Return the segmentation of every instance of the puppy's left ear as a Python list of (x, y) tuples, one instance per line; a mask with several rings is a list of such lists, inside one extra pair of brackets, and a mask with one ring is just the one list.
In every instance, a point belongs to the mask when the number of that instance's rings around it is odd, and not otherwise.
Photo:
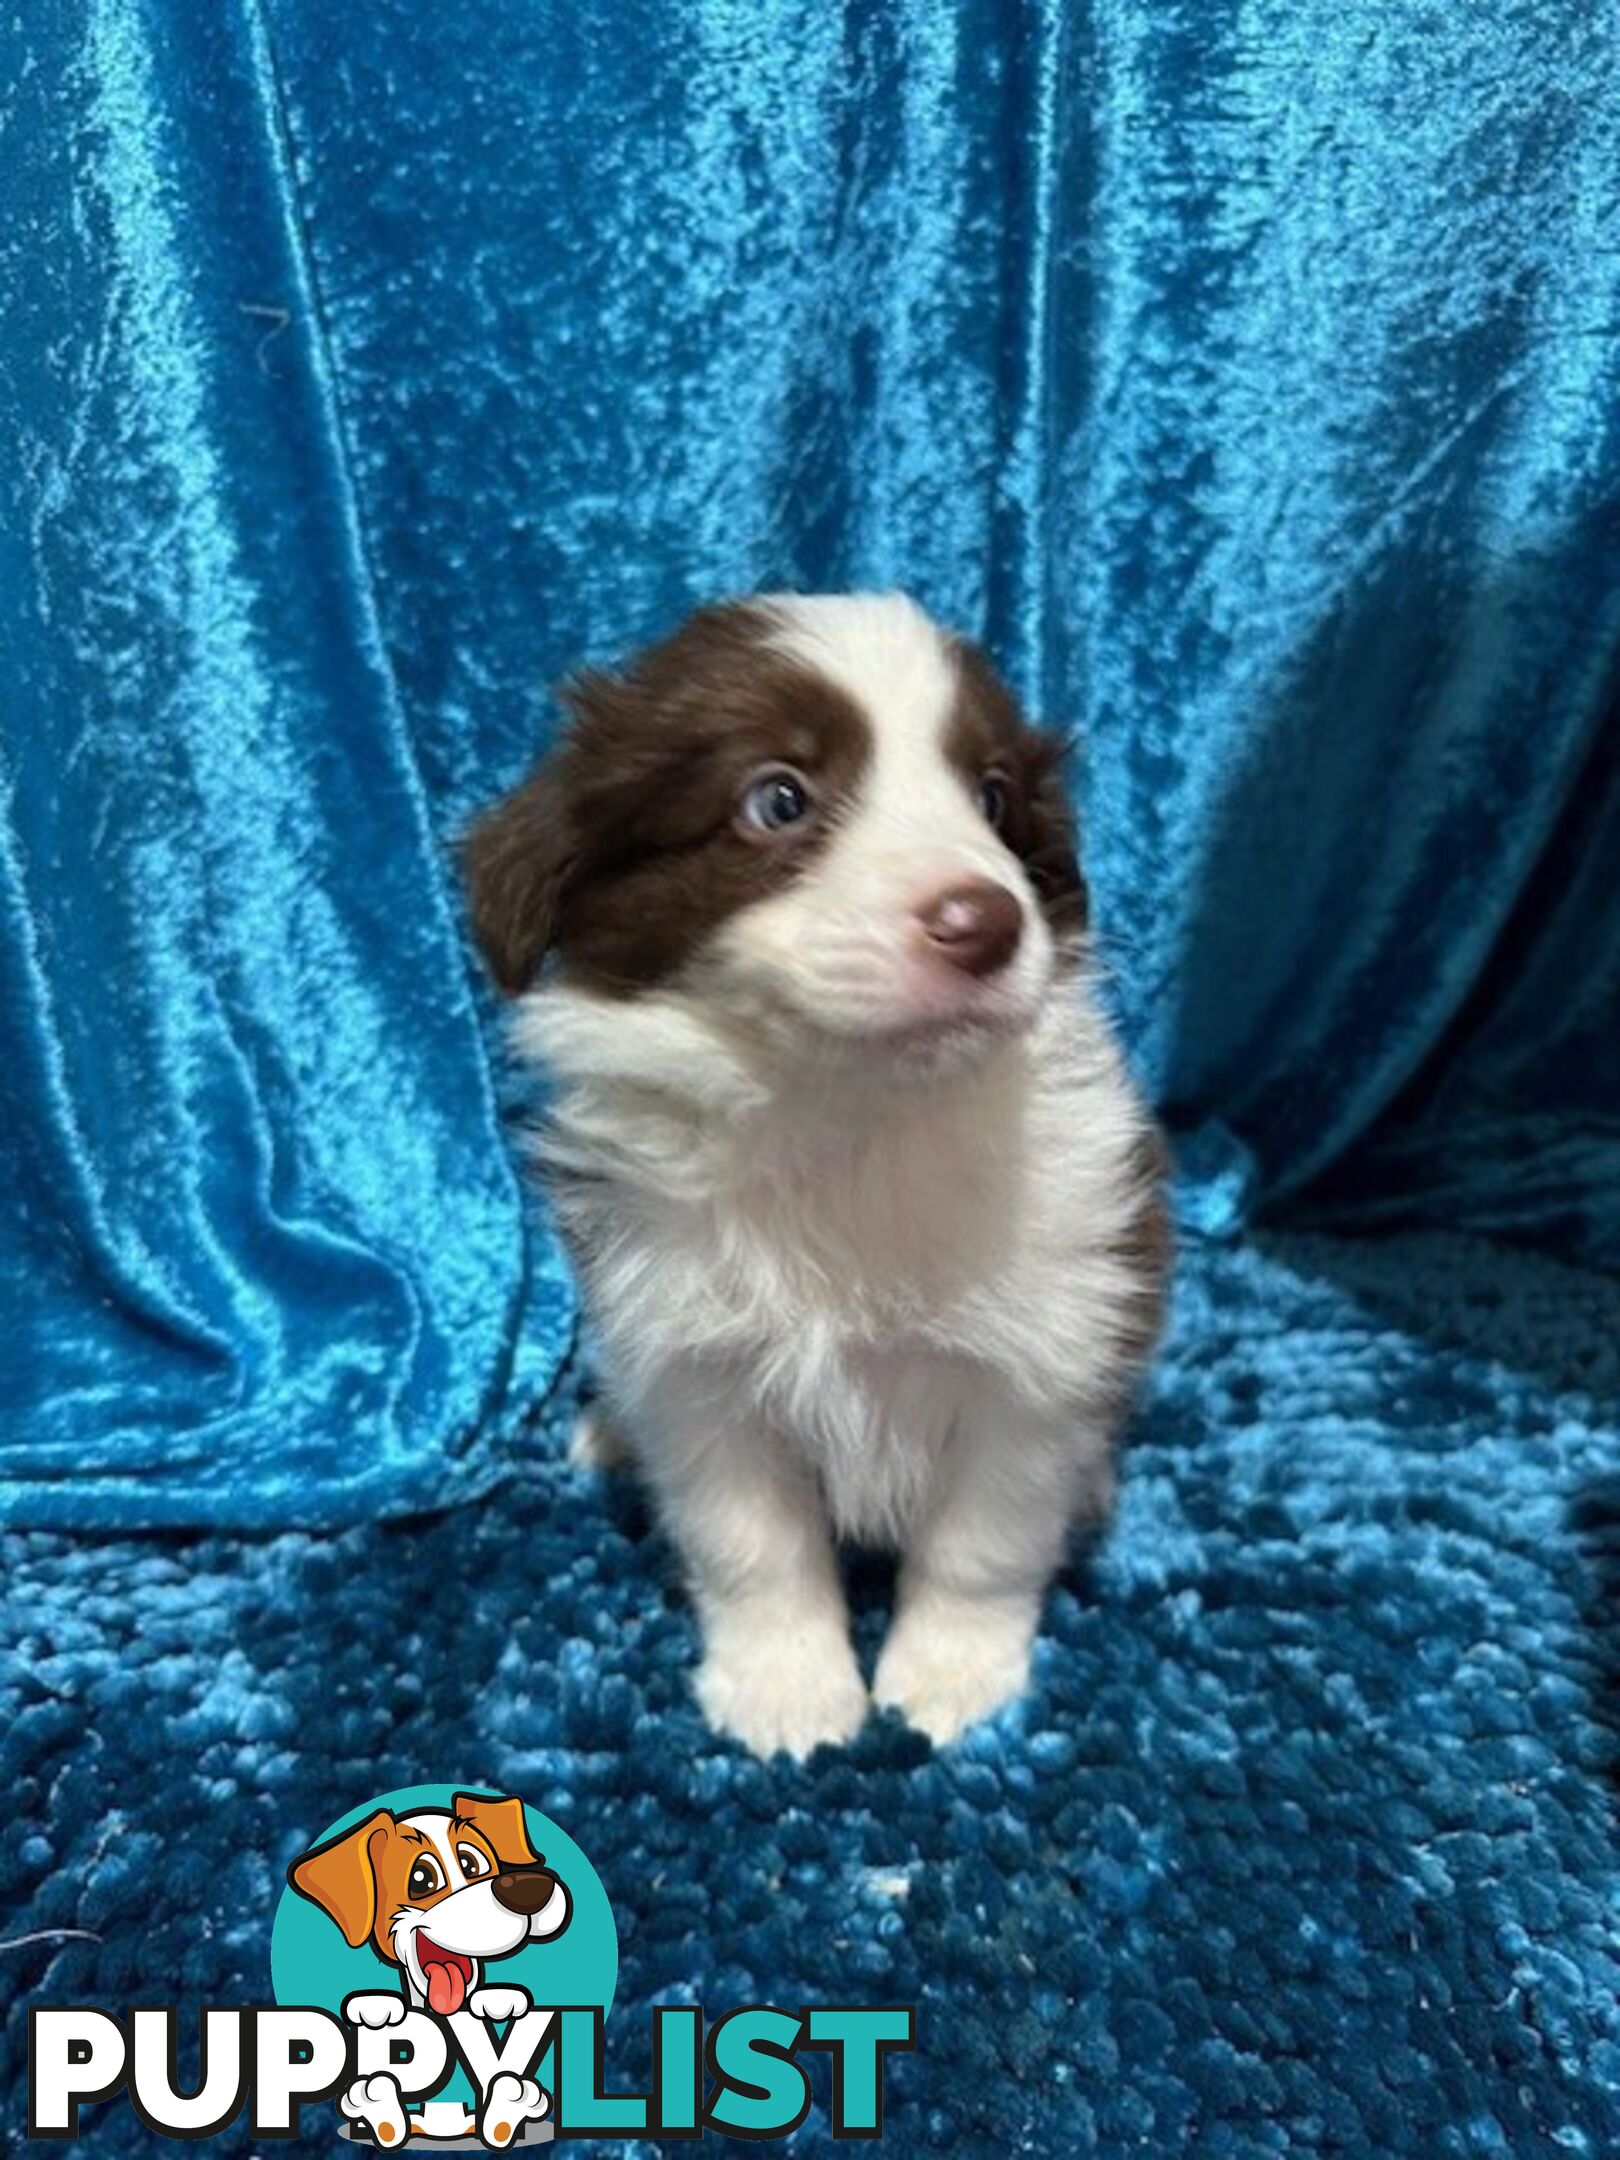
[(522, 1801), (515, 1797), (497, 1797), (457, 1793), (452, 1802), (452, 1813), (468, 1822), (482, 1834), (500, 1860), (509, 1865), (534, 1866), (539, 1858), (529, 1842)]
[(1083, 933), (1089, 920), (1089, 895), (1078, 861), (1077, 824), (1069, 792), (1066, 764), (1071, 743), (1031, 730), (1026, 741), (1026, 778), (1029, 833), (1023, 861), (1052, 930), (1059, 938)]
[(461, 859), (475, 937), (498, 987), (511, 996), (530, 986), (555, 938), (558, 908), (576, 854), (563, 751), (555, 754), (473, 826), (462, 846)]

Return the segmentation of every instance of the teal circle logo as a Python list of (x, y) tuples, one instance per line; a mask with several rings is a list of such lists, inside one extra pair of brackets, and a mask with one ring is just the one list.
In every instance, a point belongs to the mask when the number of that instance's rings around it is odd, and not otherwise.
[[(275, 2002), (348, 2015), (384, 2031), (410, 2009), (446, 2019), (468, 2010), (499, 2033), (518, 2012), (517, 1989), (534, 2005), (610, 2009), (617, 1977), (618, 1940), (606, 1892), (588, 1858), (562, 1826), (515, 1794), (443, 1784), (397, 1788), (346, 1812), (293, 1860), (275, 1917), (270, 1949)], [(426, 2106), (436, 2118), (479, 2101), (459, 2066)], [(548, 2047), (534, 2074), (549, 2088), (552, 2050)], [(406, 2127), (395, 2110), (392, 2131), (376, 2135), (388, 2143)]]

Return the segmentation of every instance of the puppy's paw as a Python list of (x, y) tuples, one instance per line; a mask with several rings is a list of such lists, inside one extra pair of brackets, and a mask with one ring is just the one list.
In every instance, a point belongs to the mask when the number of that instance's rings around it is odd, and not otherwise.
[(1033, 1617), (965, 1600), (946, 1605), (930, 1600), (926, 1609), (902, 1610), (879, 1659), (872, 1693), (879, 1706), (897, 1708), (909, 1723), (943, 1746), (1023, 1693), (1028, 1683)]
[(573, 1468), (606, 1473), (624, 1468), (629, 1462), (629, 1450), (620, 1435), (598, 1410), (594, 1408), (581, 1412), (575, 1421), (567, 1447), (567, 1460)]
[(467, 1999), (467, 2005), (474, 2015), (484, 2021), (503, 2024), (527, 2013), (532, 2007), (532, 1999), (524, 1988), (513, 1985), (489, 1985), (473, 1990)]
[(831, 1628), (801, 1635), (766, 1627), (749, 1636), (732, 1634), (722, 1643), (710, 1645), (694, 1682), (698, 1700), (710, 1724), (742, 1741), (754, 1753), (765, 1758), (781, 1751), (800, 1761), (820, 1744), (849, 1741), (864, 1722), (869, 1700), (852, 1652), (841, 1632)]
[(370, 2029), (383, 2029), (403, 2021), (407, 2007), (403, 1996), (378, 1992), (350, 1994), (343, 2002), (342, 2015), (350, 2023)]
[(479, 2135), (486, 2146), (499, 2150), (510, 2144), (525, 2121), (543, 2117), (550, 2107), (548, 2097), (533, 2079), (502, 2073), (492, 2080), (479, 2120)]
[(355, 2079), (340, 2097), (339, 2104), (344, 2115), (365, 2123), (380, 2146), (392, 2148), (403, 2147), (409, 2130), (397, 2079), (381, 2071), (368, 2077)]

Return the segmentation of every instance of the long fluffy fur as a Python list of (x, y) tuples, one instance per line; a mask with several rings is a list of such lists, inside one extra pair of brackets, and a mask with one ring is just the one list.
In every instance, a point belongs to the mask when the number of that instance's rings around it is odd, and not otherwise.
[[(893, 1547), (903, 1555), (897, 1617), (876, 1675), (875, 1694), (944, 1741), (1022, 1687), (1041, 1596), (1076, 1521), (1101, 1518), (1111, 1493), (1113, 1432), (1155, 1327), (1162, 1268), (1153, 1131), (1104, 1025), (1065, 912), (1082, 891), (1065, 836), (1037, 819), (1022, 861), (983, 819), (950, 734), (962, 676), (951, 645), (906, 602), (774, 603), (768, 635), (864, 714), (875, 752), (821, 853), (795, 880), (736, 909), (680, 967), (629, 994), (564, 967), (517, 1000), (516, 1042), (555, 1082), (541, 1154), (597, 1330), (610, 1420), (644, 1471), (687, 1566), (706, 1636), (698, 1690), (711, 1716), (759, 1750), (806, 1748), (853, 1732), (869, 1700), (851, 1650), (830, 1535)], [(960, 877), (988, 878), (1018, 896), (1026, 929), (1013, 961), (982, 982), (949, 981), (916, 960), (917, 898)], [(1058, 868), (1059, 905), (1043, 907), (1033, 854)], [(910, 999), (928, 1022), (916, 1036), (883, 1032)]]
[[(616, 1406), (629, 1431), (658, 1429), (660, 1390), (671, 1371), (698, 1363), (720, 1368), (772, 1425), (788, 1429), (816, 1466), (835, 1525), (849, 1538), (902, 1547), (928, 1502), (931, 1462), (992, 1379), (1028, 1421), (1071, 1419), (1080, 1485), (1105, 1491), (1109, 1424), (1134, 1376), (1144, 1293), (1139, 1270), (1127, 1256), (1144, 1202), (1147, 1124), (1091, 999), (1079, 985), (982, 1069), (937, 1090), (896, 1093), (807, 1072), (798, 1101), (762, 1084), (699, 1007), (666, 1002), (630, 1008), (559, 983), (522, 1000), (516, 1040), (554, 1076), (558, 1098), (536, 1148), (582, 1270)], [(991, 1448), (1013, 1436), (989, 1430), (977, 1442)]]

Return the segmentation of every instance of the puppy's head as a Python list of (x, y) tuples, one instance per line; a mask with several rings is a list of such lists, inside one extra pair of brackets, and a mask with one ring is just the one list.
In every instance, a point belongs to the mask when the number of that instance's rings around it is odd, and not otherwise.
[(290, 1885), (333, 1917), (352, 1948), (369, 1942), (380, 1958), (403, 1969), (416, 1995), (443, 2016), (459, 2011), (483, 1961), (510, 1954), (532, 1937), (557, 1935), (567, 1923), (571, 1909), (567, 1888), (541, 1864), (528, 1839), (521, 1800), (457, 1793), (451, 1809), (422, 1809), (402, 1818), (384, 1810), (298, 1858), (287, 1871)]
[(941, 631), (906, 598), (889, 596), (760, 599), (707, 609), (616, 675), (584, 675), (564, 691), (572, 722), (548, 760), (474, 829), (465, 854), (475, 930), (498, 984), (514, 994), (533, 984), (549, 954), (567, 979), (613, 998), (689, 995), (795, 1047), (861, 1061), (960, 1058), (1033, 1022), (1052, 979), (1054, 960), (1085, 927), (1085, 900), (1056, 744), (1027, 726), (1009, 692), (978, 649)]

